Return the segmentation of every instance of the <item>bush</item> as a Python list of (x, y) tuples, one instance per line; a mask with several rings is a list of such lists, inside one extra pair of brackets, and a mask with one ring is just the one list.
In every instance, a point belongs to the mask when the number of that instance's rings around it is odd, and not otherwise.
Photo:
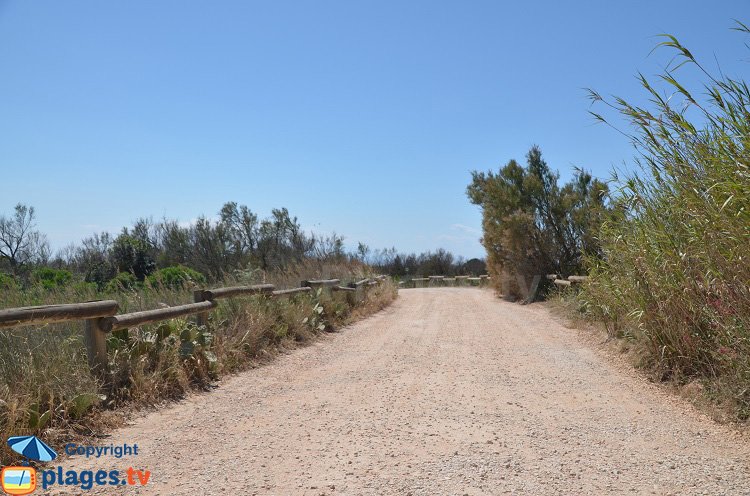
[(115, 293), (123, 290), (127, 291), (135, 289), (138, 285), (138, 282), (136, 278), (133, 274), (126, 272), (121, 272), (106, 284), (106, 290), (108, 292)]
[(172, 289), (177, 289), (186, 287), (191, 285), (206, 284), (206, 278), (199, 272), (184, 266), (175, 266), (162, 269), (157, 271), (148, 277), (149, 284), (154, 287), (161, 286)]
[(150, 274), (154, 272), (156, 264), (150, 252), (150, 248), (147, 242), (141, 239), (136, 238), (128, 234), (126, 229), (114, 241), (110, 251), (110, 257), (119, 271), (132, 273), (138, 281), (142, 281)]
[(599, 256), (600, 248), (594, 235), (608, 211), (606, 203), (608, 187), (584, 171), (577, 171), (573, 179), (562, 187), (558, 186), (559, 175), (551, 170), (544, 160), (538, 147), (532, 147), (527, 156), (527, 166), (523, 167), (513, 159), (496, 173), (472, 172), (472, 182), (466, 190), (471, 202), (481, 207), (483, 216), (483, 244), (488, 254), (487, 267), (498, 287), (507, 297), (527, 299), (527, 290), (535, 283), (544, 282), (543, 274), (554, 273), (568, 275), (582, 271), (584, 255)]
[[(750, 90), (744, 81), (710, 74), (677, 39), (668, 35), (661, 45), (676, 51), (680, 67), (695, 69), (709, 81), (703, 88), (707, 96), (701, 102), (689, 88), (677, 81), (675, 71), (667, 71), (659, 77), (674, 95), (668, 99), (641, 75), (640, 80), (652, 103), (652, 108), (639, 108), (619, 98), (610, 103), (636, 130), (632, 138), (640, 154), (637, 171), (619, 179), (620, 187), (617, 199), (617, 215), (602, 227), (604, 259), (593, 261), (590, 283), (585, 287), (583, 297), (591, 314), (608, 322), (611, 333), (628, 336), (642, 347), (647, 360), (663, 377), (686, 381), (702, 377), (737, 405), (740, 417), (750, 417), (750, 222), (750, 140)], [(595, 102), (603, 99), (592, 91)], [(750, 32), (743, 24), (738, 30)]]
[(66, 286), (72, 279), (72, 273), (66, 270), (55, 269), (47, 267), (42, 267), (34, 270), (32, 275), (35, 284), (39, 284), (44, 288), (48, 290), (56, 289)]

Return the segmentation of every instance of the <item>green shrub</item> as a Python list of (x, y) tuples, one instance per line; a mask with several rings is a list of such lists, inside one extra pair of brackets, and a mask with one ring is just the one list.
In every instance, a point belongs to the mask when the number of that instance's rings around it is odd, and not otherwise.
[(8, 274), (0, 273), (0, 290), (6, 291), (17, 290), (17, 284), (14, 277)]
[(48, 290), (56, 289), (66, 286), (72, 279), (72, 273), (66, 270), (55, 269), (47, 267), (42, 267), (34, 270), (32, 275), (35, 284), (38, 284)]
[(110, 257), (119, 272), (128, 272), (133, 274), (138, 281), (143, 281), (148, 275), (153, 273), (156, 267), (156, 264), (151, 253), (152, 250), (147, 241), (140, 239), (128, 234), (128, 230), (124, 230), (114, 241), (110, 250)]
[(119, 291), (127, 291), (135, 289), (138, 284), (136, 277), (132, 274), (128, 272), (121, 272), (106, 284), (106, 290), (108, 292), (115, 293)]
[(147, 280), (152, 287), (160, 286), (173, 289), (177, 289), (186, 287), (192, 284), (205, 284), (206, 278), (199, 272), (184, 266), (174, 266), (161, 269), (149, 276)]

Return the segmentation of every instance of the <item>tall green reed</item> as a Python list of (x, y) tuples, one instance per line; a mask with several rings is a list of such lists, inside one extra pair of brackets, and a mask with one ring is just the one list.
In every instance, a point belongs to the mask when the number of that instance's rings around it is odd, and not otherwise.
[[(674, 63), (658, 77), (660, 88), (640, 74), (639, 81), (649, 97), (649, 104), (643, 108), (616, 97), (610, 102), (591, 90), (591, 100), (607, 105), (632, 125), (633, 132), (626, 132), (639, 152), (636, 171), (615, 176), (614, 212), (602, 228), (603, 260), (590, 260), (591, 277), (581, 296), (589, 313), (607, 324), (611, 333), (628, 337), (641, 348), (645, 363), (661, 373), (661, 377), (685, 381), (704, 378), (718, 398), (733, 404), (742, 419), (750, 415), (750, 89), (745, 81), (711, 73), (674, 37), (666, 34), (659, 45), (675, 52)], [(705, 80), (701, 94), (681, 82), (677, 74), (690, 68)], [(747, 34), (750, 30), (739, 22), (736, 29)], [(601, 114), (593, 113), (597, 119), (609, 123)]]

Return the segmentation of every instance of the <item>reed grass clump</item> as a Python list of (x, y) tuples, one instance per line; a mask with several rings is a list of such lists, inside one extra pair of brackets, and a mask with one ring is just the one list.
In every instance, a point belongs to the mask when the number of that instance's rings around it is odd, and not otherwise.
[[(654, 83), (640, 74), (639, 79), (650, 100), (645, 108), (618, 98), (608, 101), (592, 90), (592, 100), (602, 102), (633, 125), (634, 132), (627, 132), (638, 151), (637, 168), (633, 172), (615, 175), (614, 211), (601, 229), (602, 258), (590, 259), (590, 278), (580, 297), (584, 310), (591, 316), (605, 322), (611, 334), (629, 339), (640, 350), (644, 365), (656, 370), (661, 378), (684, 382), (700, 380), (715, 400), (730, 407), (739, 419), (750, 418), (750, 90), (745, 80), (710, 73), (674, 36), (665, 35), (659, 46), (675, 51), (675, 61)], [(686, 69), (695, 71), (706, 83), (696, 91), (679, 79)], [(750, 30), (740, 22), (735, 29), (747, 34)], [(603, 115), (595, 113), (596, 118), (610, 123)]]

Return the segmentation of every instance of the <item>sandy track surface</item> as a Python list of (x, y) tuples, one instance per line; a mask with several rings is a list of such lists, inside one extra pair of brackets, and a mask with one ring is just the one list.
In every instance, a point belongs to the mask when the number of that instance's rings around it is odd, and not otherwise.
[(543, 306), (522, 306), (501, 302), (488, 291), (466, 288), (403, 290), (395, 303), (385, 311), (276, 360), (271, 364), (228, 379), (214, 392), (199, 395), (134, 421), (101, 444), (138, 443), (140, 455), (121, 459), (72, 457), (60, 463), (66, 469), (148, 468), (152, 473), (148, 486), (94, 489), (90, 493), (281, 495), (309, 495), (670, 494), (750, 494), (749, 444), (727, 428), (718, 425), (593, 349), (575, 332), (560, 325)]

